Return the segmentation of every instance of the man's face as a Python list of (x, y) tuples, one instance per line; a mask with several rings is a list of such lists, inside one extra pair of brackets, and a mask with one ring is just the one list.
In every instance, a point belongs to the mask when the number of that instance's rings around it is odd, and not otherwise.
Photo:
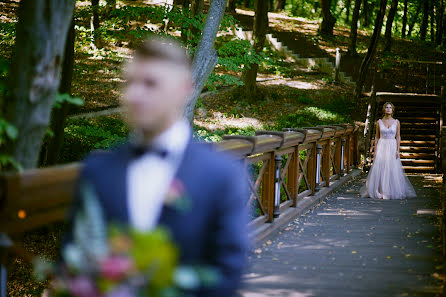
[(191, 76), (190, 71), (187, 67), (163, 60), (136, 58), (128, 63), (125, 72), (126, 84), (123, 89), (122, 100), (123, 106), (126, 110), (128, 123), (133, 127), (154, 134), (158, 134), (162, 132), (177, 120), (181, 119), (186, 102), (192, 90)]

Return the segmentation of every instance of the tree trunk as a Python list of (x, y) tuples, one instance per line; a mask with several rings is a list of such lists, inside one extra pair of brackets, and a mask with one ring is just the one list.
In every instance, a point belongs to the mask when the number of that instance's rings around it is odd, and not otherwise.
[(367, 53), (362, 62), (360, 68), (358, 82), (357, 80), (355, 91), (355, 98), (358, 99), (360, 98), (370, 64), (374, 57), (379, 40), (383, 23), (385, 12), (386, 12), (387, 0), (381, 0), (378, 13), (376, 17), (374, 30), (371, 39), (369, 47)]
[(11, 60), (10, 83), (11, 94), (7, 101), (5, 119), (15, 126), (19, 131), (19, 136), (16, 141), (11, 141), (5, 144), (3, 150), (14, 158), (24, 169), (36, 167), (42, 140), (48, 126), (51, 111), (60, 82), (60, 72), (65, 46), (66, 37), (73, 14), (75, 0), (34, 0), (32, 1), (21, 1), (18, 11), (19, 20), (16, 27), (16, 39), (14, 53)]
[(444, 0), (440, 0), (439, 11), (437, 11), (437, 25), (436, 40), (436, 44), (438, 45), (442, 44), (441, 43), (443, 32), (443, 24), (444, 6)]
[(390, 9), (387, 18), (385, 36), (385, 44), (384, 51), (389, 51), (391, 50), (392, 36), (392, 27), (396, 12), (397, 12), (398, 2), (398, 0), (392, 0), (391, 8)]
[(426, 38), (427, 30), (428, 26), (429, 8), (429, 0), (424, 0), (423, 3), (423, 8), (424, 6), (423, 13), (423, 19), (420, 30), (420, 39), (424, 41)]
[(334, 17), (331, 13), (330, 8), (331, 0), (320, 0), (321, 10), (322, 17), (323, 19), (320, 25), (319, 31), (321, 34), (332, 35), (333, 35), (333, 29), (336, 22), (336, 20)]
[[(186, 44), (188, 40), (188, 36), (189, 28), (183, 26), (179, 29), (181, 29), (181, 40), (182, 40), (184, 44)], [(182, 8), (182, 12), (183, 14), (187, 14), (189, 10), (190, 0), (182, 0), (181, 2)]]
[[(253, 38), (254, 42), (253, 49), (256, 53), (261, 53), (263, 49), (266, 39), (266, 34), (268, 27), (268, 3), (264, 1), (260, 0), (255, 0), (254, 8), (255, 12), (253, 32)], [(244, 92), (246, 97), (248, 101), (252, 100), (255, 96), (257, 91), (256, 84), (256, 80), (258, 69), (258, 64), (251, 64), (246, 67), (243, 74), (244, 88)]]
[(276, 0), (274, 10), (277, 11), (284, 10), (285, 8), (286, 0)]
[(192, 77), (195, 87), (185, 111), (185, 117), (191, 122), (193, 121), (195, 104), (201, 92), (201, 91), (209, 76), (212, 72), (218, 60), (217, 52), (214, 48), (215, 39), (220, 26), (220, 23), (225, 11), (227, 0), (212, 0), (210, 6), (205, 26), (203, 30), (201, 39), (194, 57), (192, 65)]
[[(69, 109), (69, 103), (64, 102), (61, 108), (52, 110), (50, 122), (50, 128), (54, 135), (49, 139), (47, 144), (42, 149), (42, 158), (39, 163), (40, 166), (48, 166), (57, 164), (63, 144), (64, 138), (64, 130)], [(74, 55), (75, 33), (74, 20), (72, 20), (71, 28), (68, 33), (63, 62), (62, 67), (61, 80), (59, 88), (59, 94), (67, 94), (71, 95), (71, 89), (73, 73)]]
[(228, 0), (227, 7), (227, 11), (235, 13), (236, 11), (236, 1), (234, 0)]
[(357, 29), (358, 25), (359, 13), (362, 0), (355, 0), (354, 10), (353, 11), (351, 27), (350, 36), (350, 42), (348, 50), (349, 55), (355, 55), (357, 54), (356, 49)]
[(349, 21), (350, 13), (351, 0), (346, 0), (346, 17), (345, 21), (348, 25)]
[(91, 28), (92, 38), (93, 38), (92, 47), (101, 48), (102, 48), (102, 42), (100, 36), (99, 29), (100, 25), (99, 8), (99, 0), (91, 0), (92, 8)]
[(368, 0), (363, 0), (363, 11), (362, 9), (363, 15), (363, 27), (367, 28), (368, 26), (369, 28), (369, 16), (368, 11), (369, 9)]
[(108, 16), (112, 10), (116, 9), (117, 2), (115, 1), (117, 0), (107, 0), (106, 3), (106, 15)]
[(433, 42), (435, 42), (435, 17), (434, 13), (435, 9), (435, 1), (432, 1), (431, 6), (429, 10), (430, 20), (430, 40)]
[(421, 12), (421, 8), (422, 2), (421, 0), (418, 4), (415, 15), (413, 18), (412, 22), (409, 25), (407, 36), (410, 37), (415, 24), (418, 20), (419, 14)]
[(408, 0), (404, 0), (404, 10), (402, 20), (402, 35), (401, 33), (402, 38), (405, 38), (406, 36), (407, 17), (408, 5)]
[(192, 0), (191, 7), (192, 15), (196, 16), (197, 15), (203, 12), (204, 6), (204, 0)]

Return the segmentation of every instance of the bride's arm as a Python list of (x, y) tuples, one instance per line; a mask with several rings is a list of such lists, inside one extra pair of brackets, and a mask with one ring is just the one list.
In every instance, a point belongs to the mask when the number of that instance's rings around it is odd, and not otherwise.
[(380, 131), (379, 122), (377, 121), (375, 125), (376, 125), (375, 130), (376, 131), (374, 143), (374, 158), (376, 158), (376, 153), (377, 149), (378, 141), (380, 137)]
[(396, 122), (397, 120), (397, 125), (396, 134), (395, 136), (397, 145), (396, 158), (398, 159), (400, 155), (400, 144), (401, 140), (400, 133), (400, 123), (397, 119)]

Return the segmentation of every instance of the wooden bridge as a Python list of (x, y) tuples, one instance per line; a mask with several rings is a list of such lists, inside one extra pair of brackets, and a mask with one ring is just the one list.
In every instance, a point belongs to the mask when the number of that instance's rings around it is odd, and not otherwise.
[[(371, 93), (366, 130), (365, 152), (370, 161), (373, 126), (382, 102), (392, 101), (401, 112), (402, 158), (407, 170), (428, 173), (412, 177), (418, 197), (412, 200), (386, 201), (359, 198), (358, 189), (364, 182), (365, 176), (358, 168), (361, 161), (359, 142), (359, 127), (351, 124), (287, 129), (280, 131), (260, 131), (253, 137), (229, 136), (216, 145), (216, 149), (230, 152), (243, 161), (251, 173), (250, 187), (251, 191), (247, 206), (251, 210), (250, 235), (255, 244), (249, 257), (250, 267), (246, 274), (240, 295), (247, 296), (433, 296), (441, 294), (444, 274), (443, 269), (444, 240), (443, 213), (446, 190), (441, 191), (442, 176), (436, 173), (446, 166), (446, 160), (439, 161), (441, 149), (446, 152), (446, 134), (443, 125), (444, 96), (379, 93)], [(21, 234), (62, 221), (71, 199), (75, 180), (81, 164), (71, 164), (64, 166), (0, 175), (0, 297), (7, 296), (7, 270), (14, 270), (15, 256), (29, 261), (33, 255), (20, 244)]]

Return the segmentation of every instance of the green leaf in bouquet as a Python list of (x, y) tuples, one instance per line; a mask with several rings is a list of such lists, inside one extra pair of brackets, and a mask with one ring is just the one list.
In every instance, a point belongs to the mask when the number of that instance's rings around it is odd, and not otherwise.
[(208, 287), (214, 286), (218, 283), (222, 276), (221, 275), (219, 271), (216, 267), (208, 266), (199, 266), (196, 268), (196, 272), (198, 275), (200, 280), (201, 286)]
[(39, 257), (35, 257), (33, 260), (33, 275), (36, 280), (40, 282), (45, 281), (53, 272), (55, 268), (54, 263), (53, 263), (48, 260)]
[(149, 232), (145, 232), (136, 230), (131, 230), (131, 237), (133, 240), (133, 246), (131, 249), (130, 253), (139, 270), (148, 272), (150, 287), (155, 288), (164, 288), (170, 286), (173, 282), (173, 273), (178, 261), (178, 251), (170, 239), (168, 231), (161, 227), (159, 227), (154, 230)]

